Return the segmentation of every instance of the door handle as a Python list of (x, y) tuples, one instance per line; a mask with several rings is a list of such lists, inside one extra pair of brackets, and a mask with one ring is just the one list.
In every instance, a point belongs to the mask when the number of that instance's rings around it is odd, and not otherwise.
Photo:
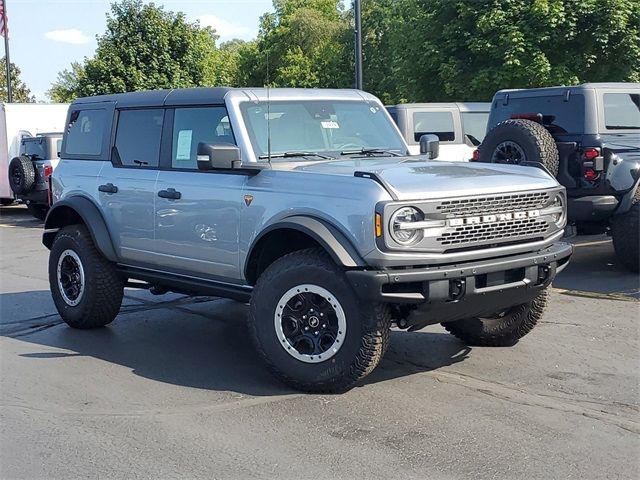
[(158, 196), (162, 198), (172, 199), (176, 199), (176, 200), (181, 198), (181, 192), (177, 191), (173, 188), (169, 188), (165, 190), (161, 190), (158, 192)]
[(112, 184), (112, 183), (109, 183), (98, 186), (98, 191), (111, 194), (119, 192), (118, 191), (118, 187)]

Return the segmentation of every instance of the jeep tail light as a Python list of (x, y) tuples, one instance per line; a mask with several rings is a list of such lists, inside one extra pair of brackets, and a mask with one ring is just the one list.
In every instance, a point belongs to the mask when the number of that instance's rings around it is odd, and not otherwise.
[(516, 113), (511, 115), (510, 119), (521, 119), (533, 121), (542, 124), (543, 122), (543, 115), (539, 113)]
[(475, 162), (479, 161), (480, 157), (480, 153), (478, 149), (475, 149), (472, 154), (472, 157), (470, 161), (474, 161)]
[(43, 171), (45, 177), (49, 177), (52, 175), (53, 171), (53, 167), (50, 165), (45, 165)]
[(585, 148), (582, 154), (583, 159), (587, 161), (592, 161), (599, 156), (600, 156), (600, 152), (599, 149), (595, 148)]
[(597, 171), (592, 168), (589, 167), (584, 170), (584, 175), (583, 173), (584, 178), (588, 181), (594, 181), (598, 179), (599, 175)]

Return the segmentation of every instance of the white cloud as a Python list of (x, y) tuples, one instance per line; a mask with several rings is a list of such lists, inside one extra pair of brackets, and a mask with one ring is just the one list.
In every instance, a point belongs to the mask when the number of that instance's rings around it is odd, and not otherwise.
[(255, 32), (250, 28), (227, 21), (211, 14), (207, 14), (196, 17), (196, 18), (200, 23), (200, 25), (204, 27), (208, 26), (214, 28), (223, 41), (235, 38), (245, 39), (249, 39), (255, 36)]
[(76, 45), (81, 45), (89, 43), (92, 39), (81, 31), (77, 29), (62, 29), (60, 30), (56, 30), (50, 31), (45, 33), (45, 37), (51, 40), (58, 42)]

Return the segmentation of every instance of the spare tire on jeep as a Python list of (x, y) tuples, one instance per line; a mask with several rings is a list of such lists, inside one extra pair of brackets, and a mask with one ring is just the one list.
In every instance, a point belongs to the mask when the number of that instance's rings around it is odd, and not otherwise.
[(488, 132), (479, 148), (479, 162), (491, 163), (520, 164), (524, 162), (535, 162), (543, 164), (553, 176), (557, 176), (559, 167), (559, 153), (553, 137), (545, 127), (535, 121), (520, 119), (512, 119), (501, 122)]
[(35, 183), (35, 170), (30, 158), (22, 154), (21, 156), (13, 158), (10, 163), (8, 171), (9, 183), (14, 193), (18, 195), (28, 193), (33, 187)]

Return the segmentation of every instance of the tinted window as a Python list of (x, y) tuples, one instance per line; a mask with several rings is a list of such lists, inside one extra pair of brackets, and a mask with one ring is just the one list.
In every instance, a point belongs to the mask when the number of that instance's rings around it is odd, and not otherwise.
[(146, 166), (151, 167), (158, 166), (159, 160), (160, 143), (164, 113), (164, 109), (142, 109), (140, 110), (123, 110), (119, 112), (114, 155), (121, 164), (127, 166)]
[(454, 141), (455, 137), (453, 115), (451, 112), (414, 112), (413, 115), (414, 141), (418, 142), (423, 134), (434, 134), (438, 136), (441, 141)]
[(226, 143), (235, 144), (235, 141), (225, 107), (204, 107), (202, 108), (179, 108), (175, 110), (173, 131), (172, 154), (172, 167), (179, 168), (197, 169), (197, 151), (198, 143), (221, 144)]
[(23, 145), (22, 149), (25, 155), (34, 156), (38, 159), (46, 159), (46, 144), (44, 140), (40, 138), (33, 140), (23, 140)]
[(492, 120), (492, 126), (501, 121), (520, 115), (541, 114), (543, 123), (551, 133), (556, 134), (570, 133), (575, 134), (584, 132), (585, 124), (585, 101), (583, 95), (571, 92), (568, 101), (565, 101), (565, 95), (561, 95), (521, 98), (511, 98), (506, 106), (502, 106), (502, 100), (497, 101), (499, 111), (497, 121)]
[(481, 143), (486, 133), (489, 114), (488, 112), (462, 112), (463, 131), (465, 135), (473, 136), (472, 141), (476, 140)]
[(66, 153), (77, 155), (101, 155), (102, 143), (106, 120), (106, 111), (102, 109), (90, 109), (88, 110), (77, 110), (72, 112), (67, 130), (66, 141)]
[(606, 93), (604, 96), (604, 107), (605, 125), (607, 129), (619, 130), (626, 129), (640, 129), (640, 94), (622, 93)]

